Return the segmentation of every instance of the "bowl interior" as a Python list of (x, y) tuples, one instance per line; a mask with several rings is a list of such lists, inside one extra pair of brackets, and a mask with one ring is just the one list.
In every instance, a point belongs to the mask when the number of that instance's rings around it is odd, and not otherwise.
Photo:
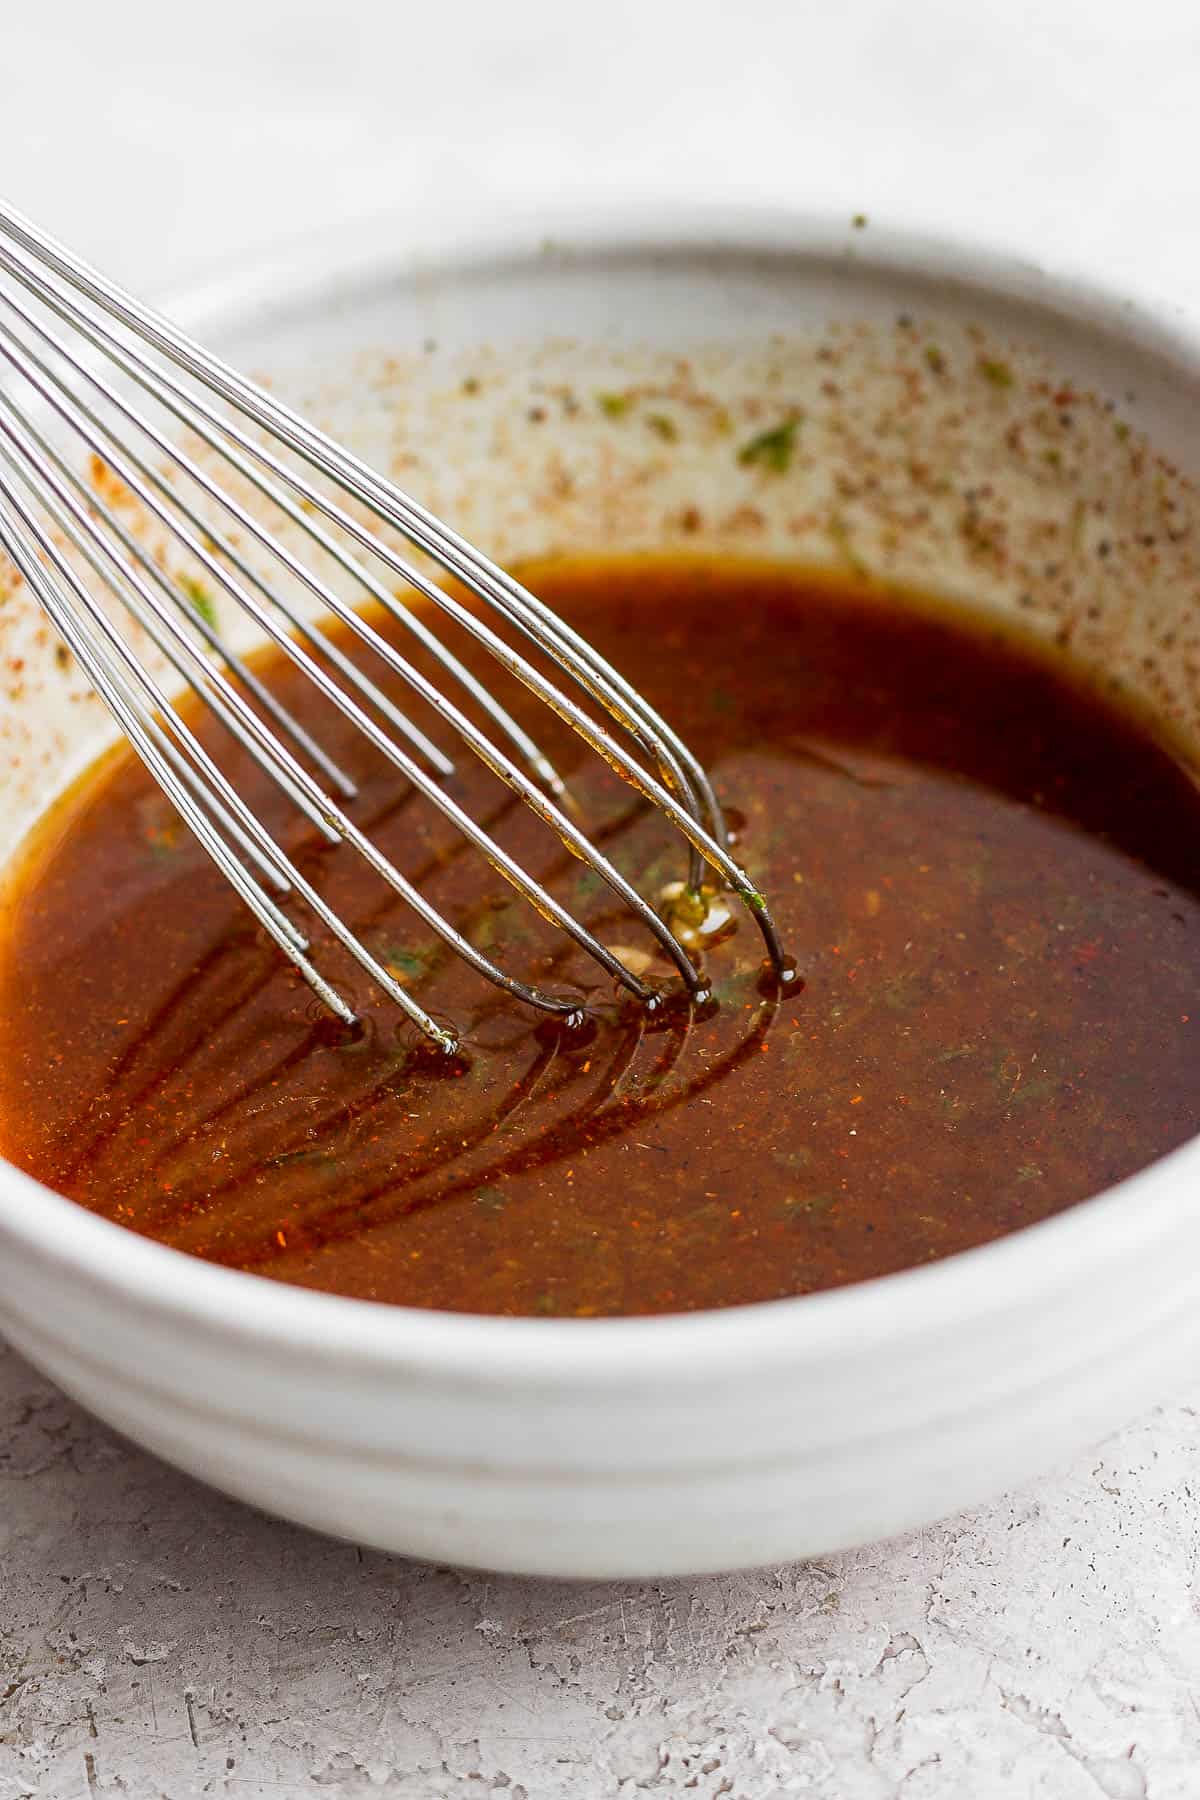
[[(796, 560), (874, 581), (881, 607), (912, 585), (1054, 644), (1093, 680), (1149, 714), (1187, 762), (1200, 760), (1200, 574), (1195, 557), (1198, 497), (1179, 458), (1197, 398), (1195, 370), (1165, 333), (1079, 293), (1030, 282), (1027, 274), (919, 248), (815, 242), (805, 251), (681, 235), (673, 242), (596, 232), (588, 241), (456, 252), (392, 252), (375, 238), (362, 272), (245, 284), (197, 298), (190, 310), (205, 338), (240, 367), (258, 375), (506, 564), (589, 550), (710, 552)], [(8, 702), (0, 715), (0, 863), (39, 814), (113, 735), (107, 716), (20, 584), (9, 585), (0, 614)], [(747, 442), (785, 422), (793, 428), (786, 468), (741, 457)], [(151, 518), (132, 517), (150, 548), (172, 554)], [(253, 625), (224, 616), (232, 636), (252, 645)]]
[[(1200, 572), (1195, 555), (1197, 496), (1180, 464), (1198, 384), (1159, 332), (1076, 294), (1049, 289), (1030, 299), (1026, 274), (918, 250), (868, 255), (865, 243), (797, 250), (608, 240), (455, 255), (393, 251), (376, 233), (365, 273), (211, 291), (191, 308), (208, 340), (239, 366), (259, 375), (504, 563), (589, 549), (717, 551), (822, 564), (879, 582), (916, 585), (955, 605), (979, 607), (1057, 644), (1096, 679), (1149, 711), (1189, 758), (1200, 740)], [(7, 700), (0, 721), (0, 860), (10, 853), (36, 816), (113, 732), (24, 588), (8, 582), (0, 617)], [(797, 421), (787, 470), (738, 459), (749, 439), (783, 421)], [(153, 548), (163, 540), (152, 519), (133, 519)], [(245, 619), (234, 628), (244, 646), (257, 634)]]

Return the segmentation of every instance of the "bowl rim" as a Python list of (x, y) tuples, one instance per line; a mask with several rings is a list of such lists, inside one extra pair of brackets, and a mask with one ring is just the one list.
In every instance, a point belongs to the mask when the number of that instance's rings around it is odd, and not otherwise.
[[(296, 1359), (408, 1369), (500, 1388), (514, 1381), (555, 1388), (630, 1380), (649, 1388), (666, 1376), (691, 1383), (754, 1367), (879, 1353), (902, 1337), (935, 1335), (1009, 1311), (1027, 1311), (1123, 1278), (1137, 1256), (1172, 1237), (1191, 1190), (1200, 1200), (1200, 1134), (1130, 1177), (1053, 1217), (933, 1263), (820, 1293), (686, 1313), (599, 1319), (550, 1319), (442, 1312), (338, 1296), (219, 1266), (141, 1237), (59, 1195), (0, 1158), (0, 1238), (19, 1245), (45, 1268), (143, 1315), (185, 1321), (194, 1332)], [(256, 313), (285, 316), (373, 286), (437, 271), (460, 279), (487, 267), (531, 267), (557, 256), (583, 263), (608, 255), (790, 261), (798, 266), (842, 265), (861, 275), (931, 281), (1108, 335), (1200, 380), (1200, 323), (1181, 305), (1120, 296), (1082, 272), (1056, 273), (968, 234), (943, 235), (808, 210), (646, 203), (577, 205), (558, 217), (543, 208), (430, 216), (392, 211), (315, 234), (172, 292), (163, 308), (197, 336), (245, 329)]]

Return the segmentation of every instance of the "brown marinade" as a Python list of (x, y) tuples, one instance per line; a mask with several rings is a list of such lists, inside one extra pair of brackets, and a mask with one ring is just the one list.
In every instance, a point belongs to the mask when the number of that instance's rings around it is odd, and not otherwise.
[[(770, 897), (806, 986), (784, 997), (761, 987), (761, 945), (749, 922), (707, 956), (719, 1009), (701, 1022), (670, 1015), (654, 1026), (524, 906), (376, 754), (277, 662), (262, 665), (362, 783), (354, 816), (477, 944), (518, 972), (588, 989), (593, 1025), (573, 1038), (547, 1029), (448, 954), (352, 854), (325, 847), (246, 764), (221, 751), (247, 795), (380, 957), (466, 1039), (464, 1057), (436, 1075), (395, 1011), (325, 942), (315, 952), (363, 1011), (358, 1035), (328, 1023), (130, 757), (111, 759), (76, 788), (41, 831), (8, 898), (0, 957), (0, 1142), (11, 1160), (91, 1209), (192, 1254), (294, 1283), (384, 1301), (478, 1312), (576, 1316), (668, 1312), (801, 1294), (920, 1264), (1045, 1218), (1138, 1169), (1200, 1128), (1194, 1008), (1200, 983), (1200, 800), (1190, 778), (1142, 727), (1088, 695), (1046, 657), (907, 597), (872, 595), (771, 566), (627, 560), (543, 564), (532, 579), (668, 716), (706, 763), (739, 821), (739, 855)], [(577, 778), (587, 821), (619, 866), (652, 893), (683, 872), (677, 841), (530, 700), (521, 716)], [(610, 944), (647, 949), (602, 887), (462, 753), (450, 789)]]

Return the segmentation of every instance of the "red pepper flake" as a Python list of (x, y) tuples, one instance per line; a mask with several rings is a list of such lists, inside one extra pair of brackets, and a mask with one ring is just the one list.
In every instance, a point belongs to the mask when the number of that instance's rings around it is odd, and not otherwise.
[(282, 1229), (276, 1230), (276, 1240), (280, 1247), (286, 1249), (287, 1245), (286, 1237)]

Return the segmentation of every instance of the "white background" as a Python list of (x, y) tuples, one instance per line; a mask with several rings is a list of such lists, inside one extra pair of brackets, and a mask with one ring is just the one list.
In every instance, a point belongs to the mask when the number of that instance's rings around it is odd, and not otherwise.
[(1001, 243), (1108, 275), (1116, 284), (1195, 303), (1200, 297), (1200, 7), (1192, 0), (729, 0), (440, 0), (93, 0), (6, 0), (0, 11), (0, 180), (13, 199), (124, 275), (155, 286), (273, 238), (383, 209), (631, 192), (781, 201), (951, 229), (962, 224)]

